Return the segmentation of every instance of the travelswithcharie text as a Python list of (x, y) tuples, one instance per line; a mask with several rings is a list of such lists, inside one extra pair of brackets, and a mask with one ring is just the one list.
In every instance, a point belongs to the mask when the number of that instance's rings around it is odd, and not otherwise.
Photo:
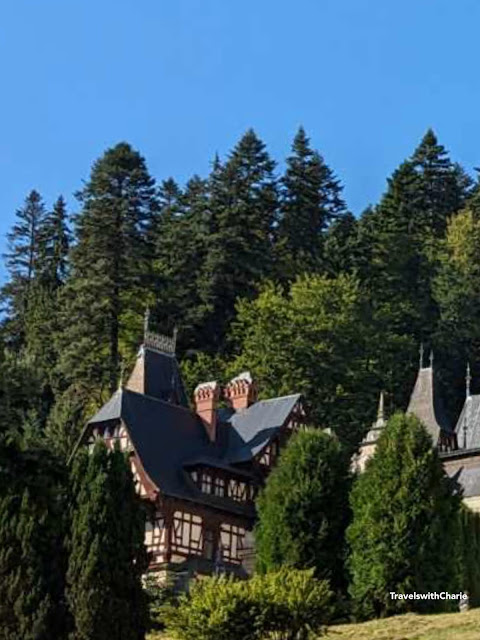
[(418, 599), (427, 600), (464, 600), (468, 599), (468, 594), (463, 592), (459, 593), (439, 592), (435, 592), (419, 593), (415, 592), (411, 593), (402, 593), (390, 592), (391, 599), (406, 600), (420, 600)]

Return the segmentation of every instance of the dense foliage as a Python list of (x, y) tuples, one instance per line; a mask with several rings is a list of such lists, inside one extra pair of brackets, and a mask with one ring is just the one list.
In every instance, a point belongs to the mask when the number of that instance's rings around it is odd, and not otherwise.
[(146, 625), (146, 602), (142, 586), (141, 577), (146, 568), (146, 555), (144, 544), (145, 520), (124, 455), (120, 450), (109, 452), (103, 441), (99, 441), (90, 454), (85, 450), (77, 454), (72, 471), (72, 511), (67, 578), (67, 597), (70, 608), (74, 615), (74, 632), (72, 637), (76, 640), (102, 640), (107, 637), (125, 640), (139, 640), (144, 637)]
[[(144, 312), (149, 306), (153, 325), (166, 334), (178, 328), (178, 352), (190, 391), (201, 380), (222, 379), (250, 368), (264, 396), (301, 392), (312, 426), (331, 427), (339, 441), (306, 433), (288, 453), (262, 498), (261, 559), (267, 569), (285, 564), (330, 572), (335, 590), (342, 584), (341, 539), (347, 510), (331, 508), (343, 502), (348, 481), (339, 448), (352, 452), (372, 420), (379, 391), (385, 389), (388, 412), (405, 409), (418, 364), (418, 345), (432, 348), (453, 418), (463, 398), (465, 361), (472, 366), (474, 393), (480, 378), (480, 188), (447, 153), (431, 130), (391, 175), (382, 199), (357, 217), (346, 208), (341, 181), (300, 128), (282, 173), (256, 133), (249, 129), (226, 158), (215, 158), (208, 176), (194, 176), (183, 186), (170, 177), (156, 183), (140, 153), (125, 142), (114, 146), (97, 159), (72, 206), (62, 197), (49, 204), (33, 189), (16, 213), (5, 256), (6, 277), (0, 292), (0, 456), (0, 637), (44, 638), (47, 629), (61, 639), (73, 622), (77, 638), (114, 633), (105, 620), (118, 615), (122, 638), (132, 638), (144, 628), (144, 603), (138, 586), (141, 567), (141, 528), (130, 477), (119, 455), (97, 451), (89, 462), (80, 456), (70, 484), (65, 482), (66, 466), (85, 420), (116, 388), (124, 370), (131, 367), (142, 336)], [(395, 453), (384, 439), (383, 453), (357, 484), (352, 502), (355, 518), (350, 530), (354, 598), (366, 602), (363, 613), (384, 612), (386, 585), (439, 584), (449, 563), (430, 565), (431, 539), (436, 535), (436, 556), (448, 557), (449, 525), (438, 531), (445, 515), (456, 510), (441, 481), (438, 462), (419, 426), (408, 420), (402, 436), (399, 417), (390, 431), (401, 443)], [(469, 567), (478, 554), (476, 543), (469, 550), (459, 541), (456, 571), (478, 602), (478, 576)], [(465, 539), (478, 539), (477, 524), (468, 514), (459, 526)], [(406, 532), (390, 552), (377, 541), (398, 531)], [(411, 548), (419, 527), (431, 522), (417, 553)], [(245, 602), (238, 586), (231, 604), (242, 612)], [(283, 495), (283, 483), (298, 484), (299, 495)], [(286, 534), (280, 541), (269, 531), (269, 519)], [(62, 613), (68, 603), (79, 612), (75, 621)], [(112, 547), (106, 550), (109, 527), (114, 527)], [(62, 595), (68, 559), (67, 603)], [(305, 552), (307, 539), (316, 551), (310, 558)], [(100, 563), (101, 558), (116, 557), (118, 564)], [(414, 577), (410, 570), (412, 560), (420, 563)], [(384, 526), (370, 514), (385, 515)], [(393, 493), (404, 480), (409, 489)], [(373, 508), (365, 509), (371, 491)], [(120, 580), (122, 594), (112, 587)], [(360, 533), (371, 526), (370, 538)], [(403, 515), (392, 513), (397, 504)]]
[[(0, 391), (1, 420), (7, 425), (32, 416), (68, 456), (83, 419), (115, 389), (122, 371), (131, 366), (141, 338), (143, 313), (150, 306), (152, 323), (166, 334), (179, 328), (178, 349), (190, 387), (219, 373), (237, 373), (238, 366), (251, 369), (264, 394), (302, 392), (314, 425), (331, 427), (353, 449), (371, 420), (379, 391), (386, 390), (390, 410), (404, 410), (415, 372), (418, 346), (433, 347), (452, 415), (458, 412), (466, 358), (470, 360), (474, 374), (480, 371), (477, 297), (479, 187), (449, 156), (432, 131), (428, 131), (417, 148), (389, 178), (383, 199), (356, 218), (348, 211), (339, 179), (300, 127), (281, 175), (262, 140), (249, 129), (226, 158), (215, 157), (208, 177), (193, 176), (184, 187), (170, 177), (155, 184), (144, 158), (126, 142), (109, 149), (93, 165), (91, 173), (78, 194), (78, 211), (71, 215), (62, 196), (49, 208), (37, 191), (29, 193), (8, 237), (7, 278), (0, 295), (4, 311), (1, 324)], [(73, 407), (73, 420), (65, 407)]]
[(389, 421), (379, 440), (375, 454), (367, 464), (365, 471), (359, 476), (351, 493), (352, 521), (346, 534), (351, 549), (350, 562), (351, 579), (350, 590), (358, 615), (362, 617), (378, 616), (409, 610), (432, 610), (453, 605), (451, 601), (433, 600), (402, 600), (391, 598), (390, 593), (460, 592), (461, 581), (457, 550), (460, 544), (458, 522), (460, 498), (453, 494), (453, 488), (443, 469), (442, 464), (427, 432), (416, 417), (396, 414)]
[(167, 632), (181, 640), (215, 640), (222, 638), (233, 640), (262, 640), (269, 638), (280, 640), (308, 640), (318, 637), (331, 616), (331, 594), (327, 582), (315, 580), (312, 569), (303, 571), (285, 568), (279, 571), (257, 576), (245, 581), (236, 581), (223, 576), (202, 579), (192, 585), (189, 595), (181, 596), (177, 607), (172, 607), (167, 614)]
[(267, 479), (266, 487), (257, 501), (258, 521), (255, 533), (258, 566), (261, 571), (277, 570), (284, 565), (302, 569), (314, 569), (317, 578), (328, 579), (335, 590), (344, 589), (346, 585), (344, 568), (345, 548), (343, 544), (345, 529), (348, 523), (349, 460), (335, 438), (319, 430), (306, 430), (295, 435), (281, 454), (278, 464)]

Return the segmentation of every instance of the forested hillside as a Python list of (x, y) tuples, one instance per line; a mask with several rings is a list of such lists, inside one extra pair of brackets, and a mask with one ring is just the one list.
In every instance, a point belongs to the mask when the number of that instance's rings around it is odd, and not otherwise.
[(264, 396), (302, 391), (313, 424), (335, 429), (343, 441), (354, 447), (373, 417), (379, 390), (385, 389), (388, 409), (405, 408), (418, 364), (419, 344), (431, 349), (449, 401), (449, 411), (455, 416), (462, 398), (467, 359), (472, 367), (475, 390), (480, 371), (480, 187), (448, 154), (431, 130), (389, 178), (382, 199), (355, 218), (343, 199), (341, 177), (312, 146), (303, 128), (298, 130), (282, 174), (255, 132), (249, 129), (226, 158), (214, 158), (208, 177), (194, 176), (183, 186), (171, 178), (154, 180), (141, 154), (124, 142), (108, 150), (94, 164), (70, 212), (61, 195), (55, 203), (45, 203), (36, 190), (27, 195), (9, 235), (5, 262), (7, 277), (1, 292), (2, 307), (0, 381), (0, 418), (2, 431), (13, 429), (45, 442), (67, 457), (87, 416), (115, 390), (132, 365), (142, 339), (144, 312), (149, 307), (154, 329), (167, 334), (178, 328), (178, 354), (189, 388), (202, 380), (221, 379), (248, 367), (254, 375)]

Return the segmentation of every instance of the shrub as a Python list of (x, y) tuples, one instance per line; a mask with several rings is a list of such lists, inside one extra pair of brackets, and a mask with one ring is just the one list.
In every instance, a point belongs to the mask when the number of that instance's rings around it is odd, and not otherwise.
[(353, 521), (347, 532), (351, 550), (350, 563), (352, 578), (350, 590), (358, 617), (382, 616), (409, 610), (422, 611), (445, 610), (456, 606), (454, 601), (442, 600), (396, 600), (390, 598), (390, 592), (401, 593), (439, 591), (457, 592), (459, 588), (459, 566), (456, 548), (458, 541), (458, 513), (461, 498), (452, 494), (452, 486), (444, 471), (431, 439), (423, 425), (413, 416), (398, 414), (390, 419), (379, 440), (375, 453), (356, 482), (351, 495)]
[(327, 583), (316, 580), (313, 576), (313, 570), (301, 571), (284, 568), (278, 572), (257, 576), (247, 581), (237, 581), (230, 577), (204, 578), (194, 583), (189, 594), (180, 596), (178, 608), (170, 607), (166, 614), (167, 632), (181, 640), (259, 640), (270, 637), (279, 640), (304, 640), (320, 633), (331, 613), (331, 593)]
[(167, 576), (165, 582), (160, 582), (156, 576), (152, 575), (147, 575), (144, 585), (148, 603), (149, 615), (149, 630), (163, 630), (165, 627), (165, 611), (176, 605), (178, 601), (178, 594), (175, 590), (172, 578)]
[(300, 569), (314, 568), (316, 578), (328, 579), (335, 590), (346, 590), (344, 567), (345, 548), (344, 537), (350, 514), (348, 502), (348, 492), (350, 488), (349, 461), (337, 439), (321, 431), (311, 429), (297, 433), (282, 452), (278, 464), (267, 479), (266, 485), (257, 502), (258, 522), (255, 533), (258, 570), (263, 571), (275, 571), (284, 566)]

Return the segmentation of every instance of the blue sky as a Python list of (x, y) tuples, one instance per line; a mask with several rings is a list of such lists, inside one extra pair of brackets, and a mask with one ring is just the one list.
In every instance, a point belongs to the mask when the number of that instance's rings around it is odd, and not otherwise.
[(62, 192), (74, 209), (73, 194), (88, 176), (91, 164), (107, 147), (126, 139), (144, 154), (152, 174), (159, 180), (171, 175), (183, 182), (193, 173), (206, 174), (215, 151), (224, 156), (248, 127), (254, 127), (275, 159), (283, 161), (299, 123), (304, 125), (313, 142), (343, 182), (348, 205), (356, 215), (383, 193), (386, 177), (414, 149), (427, 127), (433, 127), (454, 158), (470, 170), (480, 164), (480, 85), (478, 78), (480, 2), (474, 0), (173, 0), (7, 0), (0, 3), (0, 66), (2, 86), (0, 105), (0, 236), (4, 235), (14, 220), (14, 212), (30, 189), (37, 188), (49, 203)]

